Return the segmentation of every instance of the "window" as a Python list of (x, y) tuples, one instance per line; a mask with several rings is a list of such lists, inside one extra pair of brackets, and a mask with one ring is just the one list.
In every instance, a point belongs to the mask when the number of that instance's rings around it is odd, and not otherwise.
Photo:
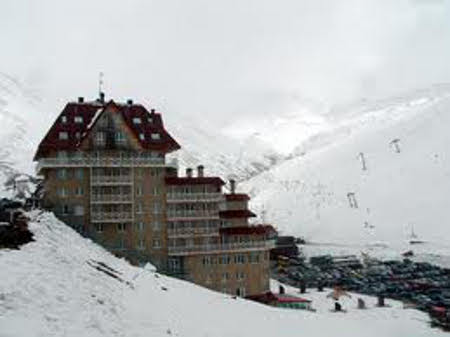
[(64, 215), (68, 215), (70, 211), (69, 212), (69, 207), (66, 203), (65, 205), (62, 205), (62, 214)]
[(161, 211), (161, 204), (159, 202), (155, 202), (153, 205), (153, 213), (155, 214), (159, 214)]
[(63, 198), (67, 197), (68, 195), (68, 191), (66, 187), (60, 187), (58, 190), (58, 195)]
[(160, 220), (156, 219), (154, 219), (153, 224), (153, 230), (160, 230), (161, 226)]
[(249, 260), (249, 262), (254, 264), (259, 263), (259, 253), (250, 253)]
[(74, 215), (77, 216), (83, 216), (84, 214), (84, 206), (80, 205), (76, 205), (74, 208)]
[(211, 260), (209, 256), (204, 256), (202, 259), (202, 263), (205, 267), (206, 266), (211, 264)]
[(222, 272), (222, 281), (225, 281), (229, 280), (230, 277), (228, 272), (224, 272), (223, 274)]
[(75, 138), (78, 139), (82, 138), (81, 137), (81, 133), (80, 132), (76, 132), (75, 134)]
[(57, 157), (62, 159), (66, 159), (68, 156), (67, 151), (58, 151), (57, 153)]
[(138, 213), (142, 213), (143, 211), (143, 204), (140, 202), (136, 204), (136, 212)]
[(144, 226), (145, 228), (144, 222), (140, 222), (136, 224), (136, 226), (137, 230), (141, 232), (144, 231)]
[(241, 254), (238, 254), (234, 256), (234, 263), (239, 264), (244, 264), (245, 262), (245, 256)]
[(62, 116), (61, 118), (61, 122), (65, 124), (66, 122), (67, 124), (67, 116)]
[(141, 118), (137, 117), (134, 117), (133, 120), (133, 124), (141, 124)]
[(120, 143), (124, 143), (125, 142), (125, 138), (123, 132), (119, 131), (118, 130), (115, 134), (115, 138), (116, 142)]
[(139, 139), (141, 140), (145, 140), (145, 134), (144, 133), (140, 133), (139, 135)]
[(83, 117), (81, 116), (75, 116), (74, 118), (74, 122), (80, 124), (78, 123), (83, 123)]
[(153, 123), (153, 119), (150, 117), (148, 117), (147, 121), (148, 119), (148, 123)]
[(140, 195), (139, 196), (143, 194), (143, 190), (142, 186), (136, 186), (136, 195)]
[(241, 288), (237, 288), (236, 291), (236, 295), (239, 297), (245, 297), (246, 291), (245, 293), (245, 288), (243, 287), (239, 287)]
[(178, 258), (169, 258), (168, 261), (169, 270), (172, 271), (179, 271), (181, 266), (180, 261)]
[(238, 280), (242, 280), (246, 277), (245, 276), (244, 272), (236, 272), (236, 279)]
[(119, 237), (118, 244), (118, 248), (122, 250), (125, 248), (125, 244), (124, 239), (122, 236), (120, 239)]
[(59, 139), (62, 140), (67, 140), (68, 138), (68, 132), (64, 131), (60, 131), (62, 132), (59, 132)]
[(75, 175), (76, 179), (81, 180), (82, 180), (84, 176), (84, 172), (83, 169), (79, 168), (75, 170)]
[(118, 223), (117, 226), (118, 233), (119, 232), (125, 232), (126, 228), (126, 224), (122, 223)]
[(152, 194), (156, 196), (157, 195), (159, 195), (160, 191), (158, 187), (153, 187), (152, 192)]
[(151, 139), (154, 140), (160, 140), (161, 138), (159, 133), (151, 133)]
[(153, 239), (153, 248), (159, 248), (161, 247), (161, 243), (159, 239)]
[(140, 239), (139, 238), (137, 247), (140, 251), (141, 250), (145, 249), (145, 243), (144, 239)]
[(100, 131), (95, 134), (95, 144), (98, 145), (104, 145), (106, 141), (106, 136), (104, 132), (103, 132)]
[(102, 233), (104, 229), (103, 225), (104, 224), (100, 223), (96, 225), (96, 230), (98, 233)]
[(59, 169), (57, 172), (57, 177), (62, 180), (67, 179), (68, 176), (67, 171), (67, 170), (63, 168), (64, 169)]
[(76, 187), (75, 190), (75, 195), (78, 196), (82, 196), (84, 194), (84, 190), (83, 187)]
[(230, 264), (231, 260), (230, 256), (228, 255), (224, 255), (220, 257), (219, 258), (219, 264)]

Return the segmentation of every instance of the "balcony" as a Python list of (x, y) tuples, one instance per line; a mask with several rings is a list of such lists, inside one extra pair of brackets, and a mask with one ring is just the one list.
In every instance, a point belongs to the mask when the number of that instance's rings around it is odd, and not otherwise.
[(132, 203), (133, 199), (131, 194), (95, 194), (91, 195), (91, 203), (99, 204), (104, 203)]
[(170, 228), (167, 230), (169, 239), (170, 238), (177, 238), (195, 236), (218, 236), (219, 234), (219, 229), (217, 228), (205, 227), (189, 227), (187, 228), (177, 228), (173, 229)]
[(183, 203), (204, 202), (219, 202), (223, 200), (223, 194), (219, 193), (167, 193), (167, 203)]
[(165, 167), (178, 167), (177, 159), (174, 159), (169, 162), (165, 162), (164, 158), (146, 157), (122, 157), (118, 156), (114, 157), (96, 157), (85, 156), (83, 157), (72, 157), (50, 158), (40, 158), (35, 169), (38, 173), (42, 168), (75, 167), (152, 167), (156, 166)]
[(133, 181), (132, 176), (130, 175), (119, 175), (115, 176), (101, 175), (93, 175), (91, 178), (91, 185), (131, 185)]
[(211, 254), (220, 253), (243, 252), (256, 251), (273, 249), (275, 246), (275, 240), (262, 240), (260, 241), (254, 241), (235, 243), (229, 243), (206, 245), (188, 246), (184, 246), (168, 247), (168, 254), (172, 256), (185, 256), (192, 255)]
[(210, 210), (212, 211), (206, 210), (168, 210), (167, 214), (167, 218), (169, 221), (186, 220), (190, 220), (211, 219), (219, 219), (219, 212), (216, 210)]
[(133, 216), (131, 212), (91, 212), (91, 222), (98, 223), (98, 222), (103, 223), (108, 223), (106, 222), (115, 223), (126, 222), (133, 221)]

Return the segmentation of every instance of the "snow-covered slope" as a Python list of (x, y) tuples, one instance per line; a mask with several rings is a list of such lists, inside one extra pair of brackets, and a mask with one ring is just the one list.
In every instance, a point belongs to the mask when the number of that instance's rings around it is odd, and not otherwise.
[(200, 164), (206, 166), (207, 174), (218, 175), (224, 178), (233, 177), (238, 180), (243, 180), (248, 179), (268, 169), (283, 160), (284, 156), (275, 150), (267, 143), (250, 133), (246, 134), (241, 137), (234, 137), (228, 134), (219, 126), (211, 123), (206, 120), (197, 120), (193, 117), (187, 118), (177, 116), (176, 120), (172, 120), (170, 115), (166, 118), (166, 127), (179, 143), (182, 149), (173, 154), (178, 158), (181, 170), (187, 167), (194, 168)]
[(317, 313), (273, 308), (213, 292), (189, 283), (160, 275), (154, 272), (150, 266), (144, 269), (131, 266), (126, 261), (116, 258), (89, 240), (81, 237), (67, 226), (55, 219), (52, 214), (35, 212), (29, 215), (31, 219), (30, 228), (36, 241), (23, 246), (18, 250), (0, 250), (0, 337), (67, 336), (127, 336), (131, 337), (146, 336), (218, 336), (321, 336), (369, 337), (390, 336), (443, 336), (444, 332), (428, 327), (426, 314), (411, 310), (404, 310), (399, 303), (391, 302), (391, 307), (383, 309), (373, 308), (374, 298), (366, 300), (372, 308), (362, 311), (355, 309), (355, 303), (347, 303), (348, 314), (332, 314), (326, 309), (332, 305), (323, 293), (306, 295), (314, 300), (313, 304), (319, 309)]
[[(360, 244), (382, 242), (395, 245), (405, 241), (413, 231), (423, 240), (446, 244), (450, 238), (450, 216), (447, 210), (450, 193), (450, 91), (448, 86), (439, 86), (407, 97), (384, 101), (375, 106), (333, 115), (333, 128), (316, 135), (297, 147), (295, 157), (241, 185), (254, 196), (253, 205), (257, 210), (265, 210), (266, 220), (275, 222), (281, 229), (315, 241), (345, 244), (351, 243)], [(350, 206), (348, 193), (353, 193), (357, 208)], [(367, 169), (363, 169), (361, 152)]]

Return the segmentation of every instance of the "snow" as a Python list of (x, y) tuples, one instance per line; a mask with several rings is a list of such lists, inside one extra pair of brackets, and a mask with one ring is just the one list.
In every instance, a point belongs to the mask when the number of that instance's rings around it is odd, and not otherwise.
[[(324, 298), (324, 294), (313, 292), (304, 296), (313, 300), (313, 305), (319, 311), (311, 312), (274, 308), (208, 290), (187, 282), (157, 274), (150, 265), (140, 268), (129, 265), (126, 261), (115, 257), (88, 239), (83, 238), (51, 214), (35, 211), (30, 214), (30, 229), (34, 234), (35, 241), (23, 246), (18, 250), (0, 250), (0, 337), (43, 336), (170, 336), (285, 336), (331, 336), (361, 337), (370, 336), (445, 336), (442, 331), (428, 327), (426, 314), (413, 310), (404, 310), (399, 303), (388, 301), (390, 308), (371, 308), (364, 311), (356, 311), (351, 304), (344, 304), (350, 311), (346, 314), (333, 314), (328, 311), (330, 300)], [(373, 303), (375, 299), (366, 299), (368, 304)]]
[[(378, 253), (398, 253), (412, 248), (422, 254), (450, 255), (449, 237), (450, 233), (449, 227), (445, 225), (450, 219), (447, 207), (450, 185), (450, 159), (448, 125), (450, 125), (450, 91), (447, 87), (433, 91), (420, 93), (411, 97), (382, 102), (373, 109), (347, 113), (345, 117), (336, 115), (335, 127), (304, 142), (297, 147), (296, 156), (241, 184), (241, 189), (247, 191), (253, 196), (252, 203), (253, 209), (260, 213), (263, 209), (266, 221), (275, 223), (282, 232), (302, 236), (315, 243), (321, 243), (324, 251), (333, 247), (343, 251), (357, 251), (366, 250)], [(413, 232), (426, 244), (412, 247), (406, 244)], [(359, 208), (350, 208), (347, 193), (354, 193)], [(399, 139), (400, 154), (389, 144), (395, 139)], [(367, 170), (363, 170), (359, 153), (364, 153)], [(319, 245), (304, 248), (310, 251), (317, 250)]]

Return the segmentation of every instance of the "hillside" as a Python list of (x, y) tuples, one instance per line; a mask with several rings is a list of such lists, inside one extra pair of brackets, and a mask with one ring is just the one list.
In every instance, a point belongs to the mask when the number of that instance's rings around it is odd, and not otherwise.
[(335, 113), (333, 127), (317, 134), (305, 141), (296, 148), (294, 158), (283, 163), (241, 185), (241, 188), (252, 193), (254, 210), (265, 211), (265, 220), (274, 222), (285, 232), (301, 235), (315, 242), (360, 246), (377, 245), (384, 247), (401, 246), (413, 235), (433, 245), (433, 250), (449, 251), (447, 245), (450, 234), (447, 224), (450, 220), (447, 210), (450, 187), (450, 135), (447, 128), (450, 123), (450, 91), (448, 86), (440, 86), (405, 97), (381, 102), (377, 105), (348, 111), (341, 115)]
[[(186, 282), (159, 275), (149, 265), (144, 269), (131, 266), (125, 261), (116, 258), (89, 240), (81, 237), (67, 226), (55, 219), (52, 214), (35, 212), (30, 214), (31, 221), (29, 226), (36, 241), (23, 246), (18, 250), (0, 250), (0, 337), (65, 336), (132, 336), (211, 336), (296, 336), (300, 335), (322, 337), (329, 336), (363, 337), (388, 336), (444, 336), (443, 332), (428, 327), (426, 314), (417, 311), (402, 309), (400, 303), (389, 301), (390, 307), (382, 309), (371, 307), (363, 311), (356, 310), (351, 302), (344, 302), (350, 312), (346, 314), (333, 314), (328, 309), (332, 303), (325, 297), (326, 293), (312, 293), (306, 296), (314, 300), (313, 305), (318, 309), (317, 313), (273, 308), (213, 292)], [(374, 303), (375, 299), (366, 298), (367, 303)]]

